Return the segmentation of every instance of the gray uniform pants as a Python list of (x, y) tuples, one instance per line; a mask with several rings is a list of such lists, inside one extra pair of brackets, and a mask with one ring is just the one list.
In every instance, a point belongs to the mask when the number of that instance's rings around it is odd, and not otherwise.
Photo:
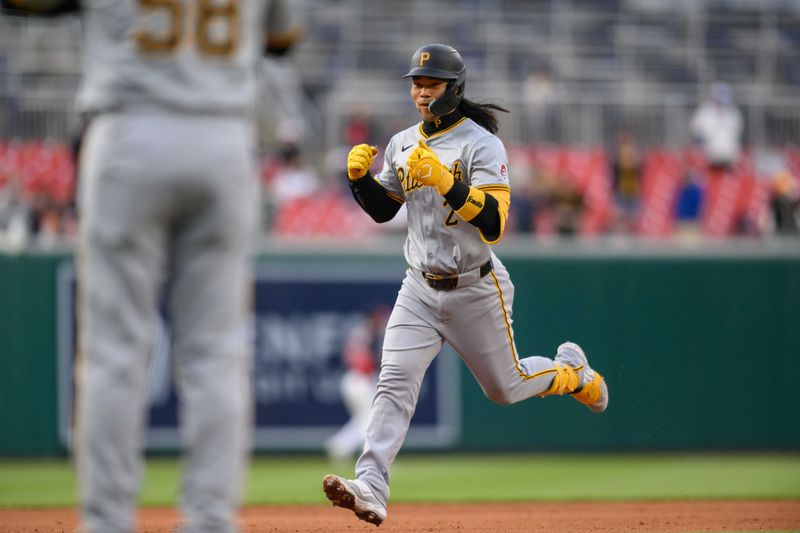
[(247, 331), (252, 290), (250, 255), (256, 216), (256, 188), (251, 127), (238, 118), (155, 114), (106, 114), (94, 120), (87, 134), (81, 163), (79, 277), (78, 431), (76, 445), (82, 521), (86, 531), (108, 533), (134, 531), (146, 411), (145, 378), (163, 282), (169, 282), (168, 309), (173, 330), (172, 353), (180, 398), (182, 438), (185, 450), (182, 508), (187, 531), (235, 531), (235, 516), (246, 468), (251, 416), (249, 373), (251, 352)]
[(448, 291), (433, 290), (416, 270), (408, 269), (388, 324), (384, 342), (379, 382), (367, 430), (364, 450), (356, 465), (356, 478), (368, 483), (385, 505), (389, 499), (389, 469), (404, 441), (417, 401), (420, 387), (425, 372), (445, 341), (449, 342), (470, 369), (489, 399), (502, 404), (512, 404), (548, 390), (554, 376), (554, 363), (552, 359), (536, 356), (518, 359), (511, 324), (514, 289), (504, 265), (492, 254), (494, 270), (473, 284)]

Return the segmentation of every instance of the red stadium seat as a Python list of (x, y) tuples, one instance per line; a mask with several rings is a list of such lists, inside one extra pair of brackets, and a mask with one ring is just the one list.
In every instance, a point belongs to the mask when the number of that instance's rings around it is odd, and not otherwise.
[(273, 230), (278, 236), (297, 236), (353, 239), (366, 236), (378, 232), (378, 226), (360, 209), (353, 205), (352, 200), (333, 193), (326, 193), (313, 196), (294, 199), (278, 207)]
[(637, 225), (637, 234), (649, 237), (661, 237), (669, 235), (672, 231), (674, 222), (674, 211), (675, 201), (683, 174), (686, 168), (682, 160), (682, 154), (676, 152), (664, 150), (653, 150), (646, 156), (642, 172), (642, 186), (641, 209)]
[(31, 202), (44, 202), (56, 205), (65, 205), (73, 199), (75, 192), (75, 166), (71, 152), (67, 146), (61, 143), (36, 141), (32, 142), (8, 141), (0, 144), (0, 187), (13, 181), (19, 185), (24, 198)]

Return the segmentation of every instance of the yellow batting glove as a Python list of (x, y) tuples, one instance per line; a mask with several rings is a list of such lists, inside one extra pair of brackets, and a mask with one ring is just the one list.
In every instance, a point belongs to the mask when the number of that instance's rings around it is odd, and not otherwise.
[(377, 146), (370, 146), (366, 144), (359, 144), (352, 148), (348, 155), (347, 162), (347, 170), (348, 178), (352, 181), (358, 180), (367, 174), (374, 159), (378, 152)]
[(407, 161), (407, 165), (411, 178), (425, 185), (435, 187), (438, 192), (443, 195), (450, 191), (454, 183), (454, 178), (452, 174), (440, 161), (434, 152), (426, 145), (424, 141), (420, 140), (418, 146), (410, 155)]

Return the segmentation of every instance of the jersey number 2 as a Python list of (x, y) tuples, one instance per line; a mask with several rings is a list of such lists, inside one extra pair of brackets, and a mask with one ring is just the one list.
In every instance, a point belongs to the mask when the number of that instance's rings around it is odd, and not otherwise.
[(187, 9), (181, 0), (138, 0), (140, 11), (146, 15), (158, 11), (167, 21), (166, 30), (158, 33), (142, 29), (135, 34), (138, 49), (143, 53), (148, 54), (173, 52), (188, 40), (185, 22), (187, 12), (194, 15), (194, 41), (200, 54), (211, 56), (228, 56), (234, 52), (238, 43), (240, 14), (239, 0), (227, 0), (223, 2), (216, 2), (212, 0), (195, 0), (195, 5)]

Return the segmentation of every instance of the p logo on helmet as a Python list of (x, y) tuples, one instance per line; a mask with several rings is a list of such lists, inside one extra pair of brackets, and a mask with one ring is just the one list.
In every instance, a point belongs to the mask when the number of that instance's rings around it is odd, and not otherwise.
[(409, 78), (418, 77), (427, 77), (445, 80), (448, 82), (445, 93), (438, 98), (431, 101), (428, 108), (434, 115), (443, 116), (455, 110), (463, 98), (466, 78), (466, 68), (462, 58), (457, 50), (447, 45), (439, 44), (429, 44), (418, 49), (411, 58), (410, 69), (403, 77)]

